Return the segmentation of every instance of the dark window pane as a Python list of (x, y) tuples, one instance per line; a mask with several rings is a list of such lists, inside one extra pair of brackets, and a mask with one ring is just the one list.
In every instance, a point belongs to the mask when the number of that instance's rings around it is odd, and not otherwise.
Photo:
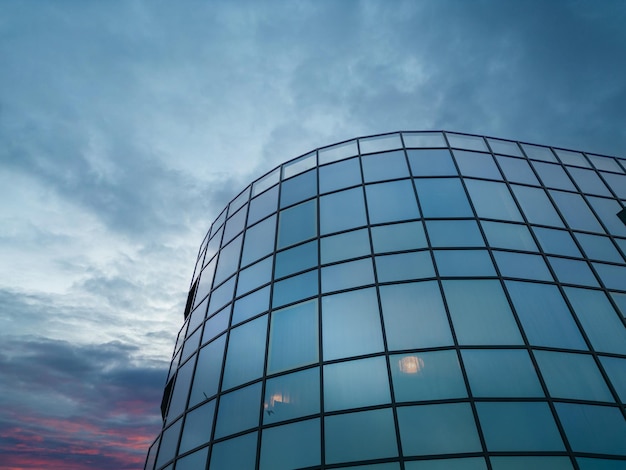
[[(212, 429), (215, 406), (215, 400), (208, 403), (188, 413), (186, 416), (179, 449), (178, 454), (184, 453), (209, 441)], [(204, 457), (206, 461), (206, 453)]]
[(211, 455), (210, 464), (210, 468), (220, 470), (243, 469), (250, 469), (255, 468), (257, 439), (257, 433), (253, 432), (239, 437), (218, 443), (213, 445)]
[(276, 254), (275, 273), (275, 278), (279, 278), (302, 271), (317, 265), (317, 241), (311, 241), (311, 242), (303, 244)]
[(558, 280), (563, 283), (583, 285), (598, 287), (599, 285), (596, 279), (586, 261), (573, 260), (561, 258), (547, 257), (555, 273)]
[(426, 222), (426, 227), (430, 240), (432, 247), (484, 247), (483, 237), (475, 220), (437, 220)]
[(312, 170), (282, 182), (280, 201), (281, 208), (294, 204), (314, 196), (317, 194), (317, 174), (316, 170)]
[(260, 377), (262, 374), (265, 351), (267, 320), (267, 315), (259, 318), (231, 330), (227, 350), (226, 363), (223, 380), (222, 389), (226, 390), (230, 388)]
[(580, 252), (568, 231), (559, 230), (537, 227), (533, 227), (533, 230), (543, 250), (548, 253), (567, 256), (582, 257)]
[(273, 423), (318, 413), (320, 409), (320, 374), (319, 367), (277, 377), (266, 382), (263, 424)]
[(436, 250), (434, 253), (436, 262), (440, 275), (445, 277), (486, 276), (495, 276), (496, 274), (491, 258), (486, 250)]
[(278, 240), (278, 247), (280, 248), (295, 244), (313, 237), (317, 234), (317, 225), (316, 204), (316, 200), (312, 200), (284, 210), (280, 212)]
[(194, 375), (192, 388), (189, 403), (189, 408), (216, 394), (218, 390), (219, 379), (221, 374), (222, 364), (224, 355), (225, 335), (224, 335), (202, 348), (199, 353), (197, 367)]
[(219, 438), (257, 426), (260, 417), (261, 393), (261, 383), (259, 382), (249, 386), (221, 396), (219, 401), (215, 435), (215, 438)]
[(530, 469), (535, 470), (572, 470), (574, 469), (569, 458), (567, 457), (540, 457), (536, 456), (496, 457), (490, 457), (493, 470), (526, 470)]
[(321, 435), (319, 419), (308, 420), (263, 430), (261, 442), (260, 470), (290, 470), (295, 468), (310, 467), (320, 464)]
[(544, 260), (541, 256), (536, 255), (498, 251), (493, 252), (497, 264), (500, 269), (502, 276), (507, 277), (532, 279), (548, 281), (554, 280), (548, 269)]

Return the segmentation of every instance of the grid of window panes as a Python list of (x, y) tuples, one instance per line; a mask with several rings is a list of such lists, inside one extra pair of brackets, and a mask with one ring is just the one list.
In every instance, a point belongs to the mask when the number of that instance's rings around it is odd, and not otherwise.
[(289, 162), (260, 178), (233, 200), (214, 223), (201, 247), (193, 279), (189, 312), (175, 348), (164, 406), (164, 430), (150, 449), (147, 469), (326, 469), (398, 470), (437, 469), (626, 469), (626, 226), (617, 215), (626, 203), (626, 160), (470, 135), (442, 132), (401, 132), (357, 139), (320, 149)]

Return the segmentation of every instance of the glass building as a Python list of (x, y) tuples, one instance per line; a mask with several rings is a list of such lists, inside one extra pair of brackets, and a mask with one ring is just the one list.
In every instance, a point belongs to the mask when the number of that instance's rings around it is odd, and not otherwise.
[(626, 159), (450, 132), (400, 132), (355, 139), (319, 149), (287, 162), (257, 180), (232, 200), (213, 224), (200, 247), (184, 317), (163, 395), (163, 430), (148, 452), (146, 470), (267, 470), (312, 469), (395, 470), (626, 469)]

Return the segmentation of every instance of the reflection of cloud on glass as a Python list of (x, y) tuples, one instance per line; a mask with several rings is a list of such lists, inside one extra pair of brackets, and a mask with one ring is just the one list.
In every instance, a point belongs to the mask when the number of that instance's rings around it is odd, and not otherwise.
[(407, 374), (415, 374), (421, 372), (424, 366), (424, 362), (423, 359), (417, 356), (406, 356), (398, 360), (398, 365), (401, 372)]

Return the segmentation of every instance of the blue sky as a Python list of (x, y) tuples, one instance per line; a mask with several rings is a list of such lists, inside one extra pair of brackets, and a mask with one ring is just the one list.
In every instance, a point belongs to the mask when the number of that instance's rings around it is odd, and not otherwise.
[(444, 129), (626, 156), (626, 6), (622, 1), (456, 0), (406, 1), (161, 1), (0, 0), (0, 345), (0, 468), (137, 469), (160, 426), (159, 405), (166, 371), (182, 315), (197, 250), (207, 228), (228, 201), (250, 181), (285, 160), (330, 143), (358, 136), (397, 130)]

